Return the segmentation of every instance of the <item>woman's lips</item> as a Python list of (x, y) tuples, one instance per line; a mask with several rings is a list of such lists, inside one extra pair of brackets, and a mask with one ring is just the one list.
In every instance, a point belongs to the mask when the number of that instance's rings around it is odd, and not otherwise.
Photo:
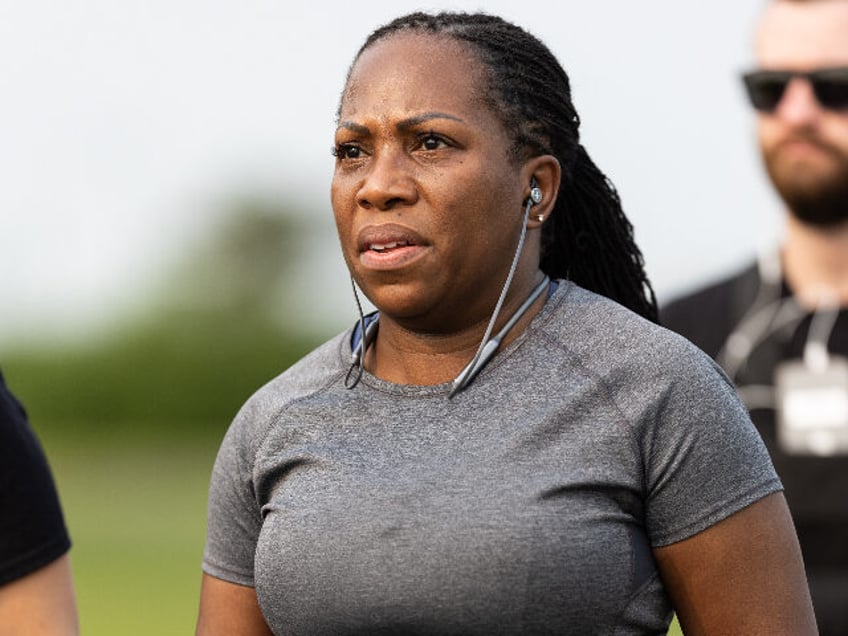
[(393, 224), (369, 225), (360, 231), (357, 240), (360, 261), (365, 267), (384, 270), (397, 268), (407, 264), (423, 253), (427, 246), (423, 238), (416, 232), (406, 227)]

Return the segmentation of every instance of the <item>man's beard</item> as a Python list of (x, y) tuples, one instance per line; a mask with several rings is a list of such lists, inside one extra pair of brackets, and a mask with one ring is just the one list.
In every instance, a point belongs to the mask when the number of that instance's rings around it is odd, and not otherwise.
[(848, 157), (839, 149), (816, 138), (800, 135), (797, 139), (804, 141), (815, 146), (827, 154), (833, 160), (830, 169), (826, 171), (819, 166), (813, 166), (806, 162), (781, 160), (782, 146), (784, 142), (763, 152), (766, 169), (775, 187), (792, 214), (803, 223), (822, 228), (832, 227), (848, 220)]

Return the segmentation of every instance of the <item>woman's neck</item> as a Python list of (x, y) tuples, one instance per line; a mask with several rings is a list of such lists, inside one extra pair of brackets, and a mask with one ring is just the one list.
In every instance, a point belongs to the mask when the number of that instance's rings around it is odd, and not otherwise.
[[(375, 344), (366, 351), (365, 366), (372, 374), (384, 380), (400, 384), (421, 385), (434, 385), (453, 381), (475, 355), (481, 344), (490, 316), (463, 330), (446, 334), (423, 334), (407, 329), (387, 316), (381, 316), (379, 329)], [(504, 337), (498, 350), (501, 350), (522, 333), (544, 306), (548, 293), (542, 293), (526, 310)], [(504, 304), (491, 335), (495, 335), (509, 320), (531, 293), (532, 289), (519, 297), (512, 297)]]

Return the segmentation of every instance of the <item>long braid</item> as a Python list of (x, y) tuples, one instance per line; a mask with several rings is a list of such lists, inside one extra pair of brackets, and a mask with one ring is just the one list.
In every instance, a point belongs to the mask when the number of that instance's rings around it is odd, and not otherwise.
[(615, 188), (591, 160), (581, 145), (578, 150), (579, 155), (575, 164), (573, 178), (560, 189), (557, 210), (543, 227), (541, 268), (548, 274), (569, 278), (581, 286), (607, 296), (653, 321), (658, 322), (656, 298), (645, 271), (643, 257), (634, 240), (632, 225), (624, 214)]
[(632, 226), (625, 215), (615, 188), (591, 160), (579, 140), (580, 120), (572, 103), (570, 85), (567, 74), (548, 48), (534, 36), (497, 16), (447, 12), (432, 14), (418, 12), (400, 17), (372, 32), (357, 56), (374, 43), (399, 31), (421, 31), (442, 35), (468, 44), (486, 66), (489, 76), (488, 92), (483, 97), (513, 137), (512, 146), (515, 159), (520, 160), (543, 154), (555, 155), (562, 168), (562, 181), (554, 210), (542, 228), (541, 270), (553, 278), (568, 278), (581, 286), (610, 298), (651, 320), (657, 321), (656, 299), (644, 269), (643, 257), (634, 240)]

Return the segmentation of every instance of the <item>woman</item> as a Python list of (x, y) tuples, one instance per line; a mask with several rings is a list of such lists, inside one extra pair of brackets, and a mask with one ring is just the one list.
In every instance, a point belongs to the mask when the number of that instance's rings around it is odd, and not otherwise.
[(805, 634), (815, 630), (800, 554), (775, 473), (734, 392), (704, 356), (655, 324), (655, 303), (616, 193), (579, 144), (578, 125), (565, 72), (542, 43), (516, 26), (487, 15), (411, 14), (380, 28), (364, 43), (349, 72), (338, 112), (332, 203), (344, 256), (353, 278), (380, 312), (324, 345), (259, 391), (242, 409), (227, 434), (213, 471), (198, 634), (664, 634), (674, 608), (688, 633)]

